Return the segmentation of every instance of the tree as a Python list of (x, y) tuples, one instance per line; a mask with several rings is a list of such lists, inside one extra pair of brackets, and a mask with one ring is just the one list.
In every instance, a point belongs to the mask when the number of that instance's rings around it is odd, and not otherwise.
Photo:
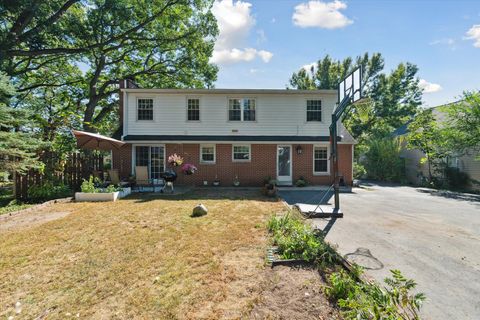
[(43, 146), (42, 142), (35, 138), (33, 134), (28, 127), (28, 119), (24, 110), (17, 110), (10, 107), (9, 103), (11, 96), (15, 93), (13, 85), (10, 82), (9, 78), (0, 72), (0, 173), (22, 173), (33, 168), (41, 168), (42, 164), (38, 159), (37, 152), (39, 148)]
[(79, 98), (82, 114), (82, 124), (85, 129), (92, 130), (102, 126), (102, 121), (107, 120), (118, 105), (116, 95), (118, 91), (117, 83), (122, 79), (131, 78), (143, 86), (168, 87), (200, 87), (211, 86), (216, 77), (217, 67), (209, 63), (216, 35), (218, 31), (214, 17), (210, 10), (213, 0), (62, 0), (20, 0), (12, 3), (8, 2), (0, 5), (0, 12), (6, 17), (5, 22), (0, 28), (0, 67), (13, 77), (18, 86), (18, 91), (25, 95), (37, 95), (37, 89), (74, 86), (82, 90)]
[(479, 151), (480, 147), (480, 92), (465, 92), (462, 99), (456, 103), (446, 105), (439, 108), (440, 111), (446, 113), (446, 119), (443, 123), (446, 133), (446, 137), (450, 142), (450, 144), (457, 154), (462, 154), (468, 151), (473, 150)]
[(360, 65), (364, 71), (364, 95), (368, 98), (366, 102), (352, 106), (344, 118), (344, 123), (356, 139), (362, 139), (369, 136), (382, 137), (387, 135), (413, 117), (421, 103), (422, 91), (418, 85), (418, 80), (416, 76), (418, 69), (415, 65), (408, 63), (401, 63), (389, 74), (382, 73), (384, 66), (383, 57), (378, 53), (371, 55), (366, 52), (363, 56), (359, 56), (355, 59), (347, 58), (342, 61), (331, 59), (328, 55), (318, 61), (316, 66), (308, 71), (303, 69), (293, 74), (290, 80), (290, 85), (297, 89), (337, 89), (338, 82)]
[(412, 122), (408, 125), (407, 146), (410, 149), (417, 149), (421, 151), (425, 154), (425, 158), (421, 158), (421, 163), (427, 162), (429, 174), (429, 181), (432, 181), (432, 168), (448, 156), (452, 151), (452, 146), (447, 136), (449, 135), (446, 130), (441, 127), (433, 113), (433, 109), (425, 109), (418, 113)]

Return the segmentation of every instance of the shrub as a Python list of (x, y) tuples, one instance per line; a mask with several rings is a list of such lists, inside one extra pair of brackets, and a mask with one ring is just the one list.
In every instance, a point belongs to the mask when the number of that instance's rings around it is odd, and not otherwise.
[(365, 177), (366, 175), (366, 171), (365, 167), (361, 164), (357, 162), (354, 162), (353, 165), (353, 177), (356, 179), (360, 179)]
[(28, 197), (31, 202), (41, 202), (60, 198), (64, 198), (72, 195), (72, 192), (70, 188), (62, 183), (63, 184), (55, 184), (50, 181), (48, 181), (41, 185), (35, 185), (31, 186), (28, 190)]
[(397, 182), (401, 181), (405, 174), (404, 161), (400, 156), (401, 146), (401, 142), (399, 139), (389, 138), (380, 138), (378, 139), (374, 139), (368, 142), (368, 146), (369, 148), (366, 154), (365, 169), (369, 178), (382, 181), (393, 181)]
[(93, 176), (90, 176), (88, 180), (83, 179), (83, 181), (81, 185), (81, 192), (88, 193), (96, 193), (97, 191), (97, 189), (95, 187), (94, 180)]
[(296, 186), (299, 187), (303, 187), (307, 186), (308, 183), (307, 182), (304, 177), (301, 176), (295, 183)]
[(330, 265), (336, 262), (336, 253), (324, 240), (321, 236), (316, 233), (311, 226), (307, 225), (299, 218), (290, 213), (281, 217), (272, 217), (267, 224), (267, 229), (272, 233), (274, 245), (278, 246), (278, 252), (282, 259), (302, 259), (311, 262), (319, 262), (323, 264)]
[(445, 170), (445, 174), (446, 182), (449, 188), (457, 190), (465, 190), (470, 184), (470, 178), (468, 174), (459, 170), (458, 168), (452, 167), (446, 167)]
[(323, 289), (328, 298), (337, 302), (341, 308), (343, 316), (348, 319), (419, 319), (418, 312), (425, 297), (422, 293), (412, 294), (411, 291), (416, 288), (416, 284), (413, 280), (405, 278), (399, 270), (391, 270), (392, 278), (386, 278), (384, 281), (387, 286), (383, 288), (375, 282), (369, 283), (358, 281), (351, 275), (343, 270), (331, 274), (328, 278), (329, 285)]

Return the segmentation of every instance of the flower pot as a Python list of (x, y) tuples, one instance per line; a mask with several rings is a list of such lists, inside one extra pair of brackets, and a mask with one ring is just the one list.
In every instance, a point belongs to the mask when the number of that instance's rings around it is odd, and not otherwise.
[(240, 186), (240, 181), (237, 180), (233, 182), (233, 185), (236, 187)]
[(213, 186), (219, 186), (220, 185), (220, 181), (214, 181), (213, 184)]

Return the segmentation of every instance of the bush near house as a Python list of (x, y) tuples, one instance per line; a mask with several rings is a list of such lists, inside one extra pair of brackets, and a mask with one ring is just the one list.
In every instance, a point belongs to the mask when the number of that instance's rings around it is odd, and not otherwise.
[(385, 138), (375, 138), (367, 142), (368, 150), (365, 155), (366, 159), (364, 164), (368, 178), (376, 180), (394, 182), (399, 182), (403, 180), (405, 175), (405, 171), (404, 160), (400, 157), (401, 147), (401, 140), (397, 138), (383, 137)]
[(410, 320), (419, 319), (419, 311), (425, 298), (423, 293), (412, 293), (417, 284), (412, 280), (405, 278), (399, 270), (391, 270), (392, 277), (384, 279), (385, 285), (383, 286), (375, 282), (367, 282), (362, 280), (363, 269), (355, 265), (352, 270), (346, 271), (338, 264), (341, 258), (329, 244), (325, 242), (322, 234), (318, 234), (310, 225), (305, 224), (303, 220), (296, 213), (289, 213), (283, 216), (273, 217), (267, 222), (267, 228), (272, 236), (273, 244), (277, 245), (280, 256), (285, 259), (297, 258), (304, 259), (313, 263), (323, 272), (327, 274), (327, 285), (322, 289), (328, 298), (339, 306), (345, 319), (399, 319)]

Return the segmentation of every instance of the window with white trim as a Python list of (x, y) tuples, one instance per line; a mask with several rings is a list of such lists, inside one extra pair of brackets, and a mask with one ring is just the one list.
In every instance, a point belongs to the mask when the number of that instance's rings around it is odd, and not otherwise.
[(200, 148), (200, 162), (203, 163), (215, 163), (216, 159), (216, 150), (215, 145), (201, 145)]
[(320, 146), (315, 146), (314, 149), (314, 173), (328, 173), (329, 168), (328, 161), (328, 147)]
[(232, 155), (233, 161), (250, 161), (251, 159), (251, 150), (249, 145), (233, 145)]
[(153, 99), (138, 99), (137, 102), (137, 120), (153, 120)]
[(256, 103), (255, 99), (245, 98), (240, 99), (234, 98), (236, 99), (229, 99), (229, 121), (256, 121)]
[(191, 98), (187, 99), (187, 120), (190, 121), (199, 121), (200, 119), (200, 99), (196, 98)]
[(322, 121), (322, 115), (321, 100), (307, 100), (307, 122), (314, 121)]

